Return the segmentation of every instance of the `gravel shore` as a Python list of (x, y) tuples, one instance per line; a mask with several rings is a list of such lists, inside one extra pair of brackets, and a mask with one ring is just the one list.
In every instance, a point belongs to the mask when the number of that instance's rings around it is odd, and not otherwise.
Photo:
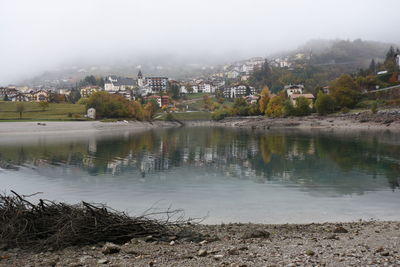
[(15, 249), (0, 251), (0, 266), (243, 266), (393, 266), (400, 266), (400, 222), (379, 222), (373, 221), (336, 224), (331, 223), (300, 225), (266, 225), (246, 224), (200, 225), (187, 226), (192, 230), (200, 233), (206, 238), (197, 240), (193, 239), (183, 240), (155, 241), (150, 237), (143, 239), (134, 239), (123, 245), (101, 244), (80, 248), (73, 247), (58, 251), (52, 251), (37, 253)]
[(241, 128), (264, 129), (286, 128), (334, 130), (343, 130), (347, 131), (360, 130), (385, 130), (400, 131), (400, 110), (394, 110), (379, 111), (376, 115), (368, 111), (358, 113), (346, 114), (339, 114), (324, 116), (312, 115), (304, 117), (272, 118), (268, 118), (263, 116), (249, 117), (229, 117), (222, 120), (214, 122), (206, 121), (195, 121), (185, 122), (187, 126), (210, 126), (233, 127)]

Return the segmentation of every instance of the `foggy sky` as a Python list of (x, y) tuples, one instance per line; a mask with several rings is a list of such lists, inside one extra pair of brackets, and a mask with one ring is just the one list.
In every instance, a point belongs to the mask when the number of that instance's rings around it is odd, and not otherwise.
[(131, 0), (104, 0), (0, 0), (0, 85), (6, 85), (56, 67), (62, 64), (79, 61), (94, 62), (119, 58), (168, 53), (174, 53), (184, 56), (201, 55), (205, 58), (229, 56), (241, 57), (254, 56), (264, 56), (282, 50), (295, 48), (310, 39), (357, 39), (400, 43), (400, 0), (394, 0), (273, 0)]

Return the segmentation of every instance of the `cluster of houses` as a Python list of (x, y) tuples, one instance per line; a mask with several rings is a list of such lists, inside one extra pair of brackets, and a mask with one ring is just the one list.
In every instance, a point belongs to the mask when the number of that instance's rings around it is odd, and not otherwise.
[(228, 64), (223, 66), (222, 71), (217, 73), (213, 74), (213, 77), (220, 78), (242, 81), (246, 81), (250, 78), (250, 74), (255, 70), (261, 68), (265, 61), (265, 59), (261, 57), (253, 57), (248, 60), (236, 62), (232, 64)]
[(14, 87), (0, 87), (0, 98), (1, 100), (5, 100), (17, 102), (27, 102), (29, 101), (34, 102), (49, 101), (50, 96), (50, 92), (46, 90), (40, 89), (36, 90), (32, 89), (25, 90), (27, 89), (18, 89)]
[(110, 75), (104, 78), (104, 87), (90, 85), (88, 86), (81, 87), (80, 90), (81, 97), (85, 98), (89, 97), (94, 93), (99, 91), (103, 91), (107, 92), (111, 94), (117, 94), (123, 96), (129, 100), (134, 100), (136, 95), (148, 96), (149, 95), (158, 94), (166, 92), (168, 88), (168, 77), (143, 77), (143, 76), (140, 70), (138, 74), (136, 80), (132, 78), (125, 77), (121, 77), (114, 75)]
[[(103, 78), (104, 86), (90, 85), (80, 87), (80, 93), (82, 98), (90, 97), (95, 92), (103, 91), (113, 94), (117, 94), (122, 96), (129, 100), (134, 100), (136, 96), (141, 96), (147, 99), (154, 99), (161, 106), (169, 105), (171, 101), (165, 94), (169, 91), (171, 86), (178, 88), (181, 95), (192, 93), (202, 93), (217, 94), (226, 98), (235, 98), (244, 97), (250, 103), (257, 102), (260, 89), (245, 85), (246, 82), (254, 71), (261, 68), (265, 61), (264, 57), (254, 57), (250, 59), (223, 66), (222, 71), (210, 75), (205, 78), (177, 81), (171, 80), (167, 77), (157, 76), (153, 76), (145, 77), (140, 70), (135, 78), (122, 77), (114, 75), (109, 75)], [(59, 94), (68, 95), (71, 91), (66, 89), (52, 90), (37, 89), (37, 90), (26, 88), (22, 90), (10, 87), (0, 88), (0, 100), (4, 99), (12, 101), (49, 101), (50, 95), (54, 92)], [(304, 86), (300, 85), (289, 85), (284, 88), (294, 105), (297, 98), (302, 96), (312, 100), (313, 96), (310, 94), (303, 94)], [(309, 57), (304, 54), (297, 54), (290, 58), (278, 58), (269, 62), (279, 67), (290, 67), (293, 60), (303, 60)], [(227, 85), (227, 83), (235, 85)]]

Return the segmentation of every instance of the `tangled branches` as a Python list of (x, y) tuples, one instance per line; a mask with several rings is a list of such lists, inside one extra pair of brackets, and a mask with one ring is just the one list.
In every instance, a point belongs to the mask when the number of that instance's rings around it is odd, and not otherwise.
[(131, 217), (124, 213), (113, 210), (101, 204), (90, 204), (85, 202), (75, 205), (54, 202), (40, 199), (39, 204), (34, 204), (26, 200), (26, 196), (21, 196), (12, 191), (13, 195), (0, 195), (0, 242), (9, 247), (21, 247), (41, 250), (50, 248), (57, 249), (77, 245), (87, 245), (105, 241), (121, 243), (137, 238), (151, 236), (155, 239), (164, 239), (177, 234), (181, 226), (190, 221), (184, 221), (181, 217), (171, 222), (171, 218), (180, 214), (179, 210), (171, 210), (150, 215), (165, 215), (166, 219), (162, 220), (153, 219), (149, 214), (137, 217)]

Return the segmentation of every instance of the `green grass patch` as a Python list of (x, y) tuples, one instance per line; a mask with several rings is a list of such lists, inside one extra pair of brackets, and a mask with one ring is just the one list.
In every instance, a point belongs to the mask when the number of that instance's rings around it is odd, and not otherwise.
[(184, 95), (186, 96), (186, 99), (191, 100), (189, 99), (203, 98), (203, 96), (207, 95), (212, 96), (211, 94), (207, 93), (191, 93), (193, 94), (188, 94)]
[(43, 111), (38, 103), (30, 102), (23, 102), (24, 108), (22, 115), (22, 119), (20, 119), (20, 114), (16, 110), (18, 102), (6, 102), (2, 101), (0, 104), (0, 120), (5, 121), (21, 121), (44, 120), (52, 121), (63, 120), (87, 120), (83, 117), (86, 113), (85, 106), (77, 104), (60, 104), (50, 103), (48, 108)]

